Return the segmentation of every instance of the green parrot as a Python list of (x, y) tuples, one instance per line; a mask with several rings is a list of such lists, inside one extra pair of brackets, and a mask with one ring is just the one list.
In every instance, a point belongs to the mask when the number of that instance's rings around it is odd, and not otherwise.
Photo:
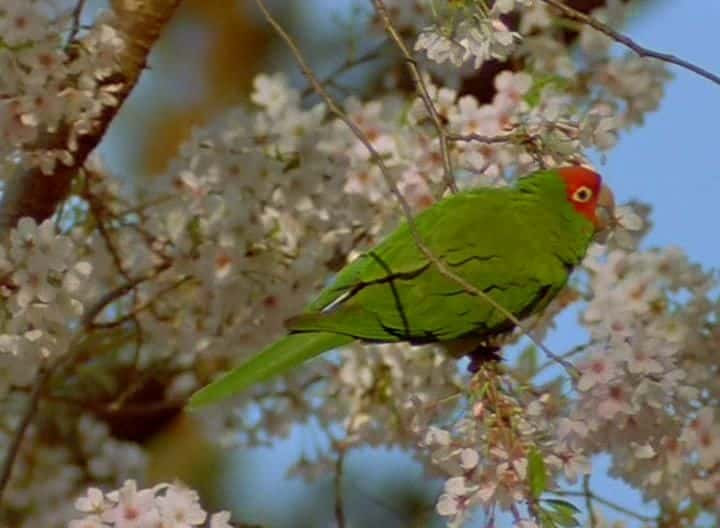
[[(540, 312), (565, 285), (572, 270), (583, 258), (594, 236), (605, 229), (613, 216), (614, 198), (598, 174), (580, 165), (539, 171), (519, 179), (513, 188), (483, 188), (465, 191), (446, 197), (417, 215), (413, 222), (419, 236), (431, 253), (455, 274), (486, 294), (518, 319)], [(482, 343), (512, 330), (514, 325), (503, 312), (444, 275), (420, 250), (408, 224), (404, 223), (375, 247), (356, 259), (339, 272), (333, 282), (302, 313), (286, 322), (288, 333), (255, 356), (194, 394), (188, 405), (195, 408), (227, 398), (258, 382), (266, 380), (324, 352), (355, 341), (382, 343), (406, 341), (412, 344), (439, 343), (450, 349)]]

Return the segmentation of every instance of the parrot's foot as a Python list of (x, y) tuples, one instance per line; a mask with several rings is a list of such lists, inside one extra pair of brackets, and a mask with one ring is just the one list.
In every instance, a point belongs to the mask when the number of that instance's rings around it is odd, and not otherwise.
[(482, 344), (467, 354), (470, 359), (470, 362), (468, 366), (468, 371), (473, 374), (479, 371), (484, 364), (490, 362), (497, 362), (502, 359), (499, 353), (501, 347), (496, 345), (488, 344)]

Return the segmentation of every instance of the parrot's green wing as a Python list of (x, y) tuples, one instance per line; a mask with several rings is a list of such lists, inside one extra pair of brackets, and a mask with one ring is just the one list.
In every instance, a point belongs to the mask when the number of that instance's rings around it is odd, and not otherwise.
[(333, 333), (319, 332), (309, 332), (298, 334), (291, 334), (278, 340), (238, 368), (225, 374), (207, 386), (194, 393), (188, 404), (190, 409), (197, 408), (220, 401), (249, 387), (254, 384), (268, 379), (328, 350), (347, 344), (354, 339)]
[[(457, 194), (446, 199), (417, 216), (414, 222), (418, 232), (432, 254), (442, 261), (454, 272), (520, 319), (542, 309), (565, 284), (572, 268), (583, 256), (592, 235), (592, 227), (587, 220), (575, 214), (566, 201), (563, 182), (548, 180), (542, 192), (524, 192), (520, 189), (485, 189)], [(408, 341), (416, 343), (449, 340), (469, 335), (488, 336), (511, 328), (512, 324), (505, 315), (485, 300), (472, 295), (456, 282), (446, 277), (419, 249), (406, 223), (400, 227), (377, 247), (351, 263), (303, 314), (288, 321), (290, 331), (330, 331), (369, 341)], [(557, 207), (548, 207), (548, 200), (557, 201)]]
[[(445, 276), (419, 249), (408, 225), (404, 223), (375, 248), (348, 265), (304, 312), (286, 323), (291, 334), (271, 345), (249, 361), (194, 395), (190, 404), (195, 407), (221, 400), (259, 381), (265, 380), (325, 351), (358, 339), (379, 342), (408, 341), (415, 343), (451, 340), (467, 336), (487, 337), (509, 330), (513, 326), (505, 314)], [(430, 252), (463, 279), (485, 293), (517, 318), (522, 318), (544, 308), (567, 281), (571, 269), (582, 259), (593, 235), (593, 223), (576, 213), (567, 200), (565, 185), (556, 172), (546, 170), (523, 180), (514, 188), (468, 191), (446, 198), (414, 218), (414, 226)]]

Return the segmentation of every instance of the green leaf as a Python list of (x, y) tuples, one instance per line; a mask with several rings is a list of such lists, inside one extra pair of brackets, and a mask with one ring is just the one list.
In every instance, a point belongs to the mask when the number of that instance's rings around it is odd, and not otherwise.
[(549, 513), (541, 509), (540, 510), (538, 516), (540, 523), (541, 528), (558, 528), (554, 520)]
[(545, 491), (547, 483), (547, 473), (543, 458), (539, 451), (533, 447), (528, 456), (528, 478), (531, 494), (534, 499), (538, 499), (543, 492)]
[(554, 525), (564, 528), (575, 528), (581, 525), (580, 524), (575, 515), (580, 513), (580, 510), (573, 504), (567, 501), (559, 499), (547, 499), (542, 501), (552, 509), (550, 510), (544, 509), (543, 511), (548, 517)]
[(580, 522), (572, 515), (568, 515), (564, 513), (556, 512), (551, 512), (549, 514), (556, 526), (559, 526), (563, 528), (576, 528), (580, 526)]
[(538, 355), (538, 350), (536, 346), (531, 344), (524, 349), (517, 360), (516, 372), (522, 380), (528, 380), (534, 376), (538, 369), (539, 364)]
[(549, 504), (553, 509), (560, 510), (567, 510), (574, 514), (578, 514), (581, 513), (581, 510), (577, 508), (574, 504), (565, 500), (559, 499), (543, 499), (542, 503)]

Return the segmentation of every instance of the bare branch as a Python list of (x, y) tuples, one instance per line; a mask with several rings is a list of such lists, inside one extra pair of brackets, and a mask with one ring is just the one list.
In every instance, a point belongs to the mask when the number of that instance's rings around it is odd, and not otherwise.
[[(75, 407), (102, 417), (113, 417), (117, 416), (130, 417), (143, 417), (166, 411), (181, 410), (188, 401), (185, 399), (172, 399), (149, 402), (145, 402), (138, 404), (123, 404), (119, 406), (112, 403), (103, 402), (101, 403), (90, 400), (78, 399), (56, 394), (41, 394), (40, 399), (49, 402)], [(32, 393), (32, 390), (24, 387), (13, 387), (11, 390), (22, 393)]]
[(586, 474), (583, 478), (583, 490), (585, 494), (586, 507), (588, 511), (589, 520), (590, 528), (597, 528), (598, 524), (597, 514), (596, 514), (592, 497), (592, 493), (590, 487), (590, 475)]
[(169, 267), (169, 264), (163, 264), (154, 270), (144, 275), (139, 276), (108, 292), (104, 295), (87, 311), (82, 319), (82, 328), (86, 330), (95, 326), (94, 321), (101, 312), (110, 304), (128, 293), (140, 284), (154, 278)]
[[(114, 264), (118, 272), (127, 281), (132, 280), (124, 268), (119, 252), (114, 243), (105, 223), (105, 215), (106, 209), (105, 205), (92, 194), (89, 189), (89, 184), (86, 183), (86, 188), (83, 194), (90, 208), (90, 211), (95, 218), (99, 232), (112, 258)], [(88, 182), (91, 175), (88, 175)]]
[(515, 325), (539, 348), (551, 359), (559, 364), (575, 379), (578, 375), (577, 370), (574, 366), (551, 351), (540, 341), (533, 336), (528, 328), (511, 312), (487, 294), (472, 285), (447, 267), (444, 262), (437, 258), (425, 244), (414, 222), (411, 208), (394, 181), (383, 159), (374, 147), (366, 135), (339, 106), (320, 83), (291, 36), (286, 32), (268, 10), (263, 0), (255, 0), (268, 22), (278, 34), (287, 44), (306, 77), (332, 113), (345, 123), (367, 150), (373, 163), (379, 168), (383, 177), (391, 192), (400, 204), (407, 222), (409, 230), (417, 246), (421, 252), (432, 264), (436, 266), (442, 275), (460, 285), (466, 292), (483, 300), (488, 303), (506, 317)]
[(474, 133), (473, 133), (463, 135), (459, 134), (447, 134), (446, 138), (450, 141), (463, 142), (476, 142), (488, 144), (501, 143), (506, 143), (511, 142), (518, 137), (515, 133), (503, 134), (495, 136), (486, 136)]
[[(104, 107), (101, 115), (88, 134), (79, 137), (72, 163), (68, 166), (58, 163), (52, 175), (46, 175), (38, 168), (16, 167), (8, 178), (0, 206), (0, 240), (5, 239), (21, 217), (28, 216), (34, 218), (38, 223), (51, 216), (59, 203), (68, 195), (72, 180), (89, 155), (101, 140), (113, 119), (137, 82), (145, 66), (149, 51), (181, 0), (148, 0), (140, 2), (125, 0), (112, 0), (115, 16), (112, 23), (126, 46), (117, 58), (118, 66), (117, 72), (102, 81), (101, 86), (118, 85), (120, 89), (115, 93), (118, 105)], [(66, 150), (70, 133), (67, 127), (61, 127), (58, 131), (44, 134), (29, 150)]]
[(401, 37), (392, 23), (390, 16), (387, 9), (382, 0), (372, 0), (376, 10), (383, 21), (384, 26), (387, 32), (400, 50), (407, 64), (419, 94), (427, 111), (430, 115), (439, 138), (441, 153), (443, 159), (444, 171), (444, 175), (447, 187), (453, 192), (457, 192), (457, 186), (454, 178), (451, 161), (449, 154), (447, 133), (444, 127), (427, 88), (424, 78), (415, 60)]
[(640, 521), (648, 523), (657, 522), (659, 518), (642, 514), (625, 507), (610, 500), (597, 495), (591, 490), (575, 491), (569, 490), (571, 491), (554, 491), (553, 493), (563, 496), (576, 497), (589, 497), (591, 501), (594, 501), (618, 512), (634, 518)]
[(14, 434), (1, 468), (0, 473), (0, 503), (1, 505), (3, 496), (11, 477), (15, 461), (19, 453), (25, 434), (33, 419), (36, 413), (42, 391), (52, 372), (50, 368), (46, 368), (45, 363), (40, 364), (33, 387), (27, 405), (17, 429)]
[(346, 524), (346, 518), (344, 508), (344, 503), (342, 487), (342, 483), (344, 468), (345, 457), (347, 450), (346, 446), (341, 442), (337, 442), (337, 450), (338, 454), (335, 466), (334, 485), (334, 496), (335, 494), (334, 511), (337, 527), (338, 528), (345, 528)]
[(73, 44), (80, 29), (82, 14), (87, 0), (77, 0), (76, 4), (72, 11), (71, 15), (72, 19), (72, 23), (70, 31), (68, 35), (67, 41), (67, 45)]
[(658, 52), (642, 46), (629, 37), (616, 31), (596, 18), (575, 9), (567, 5), (560, 0), (542, 0), (547, 4), (559, 10), (567, 18), (587, 25), (602, 33), (633, 51), (638, 55), (642, 57), (653, 58), (668, 63), (673, 64), (693, 72), (717, 84), (720, 84), (720, 76), (714, 74), (703, 68), (683, 59), (671, 54)]
[[(158, 298), (192, 280), (191, 276), (185, 276), (178, 279), (167, 286), (156, 292), (153, 298), (135, 306), (131, 311), (111, 321), (99, 323), (91, 321), (89, 329), (107, 329), (117, 327), (131, 320), (135, 322), (136, 328), (140, 328), (136, 317), (142, 312), (146, 310), (155, 304)], [(120, 294), (118, 298), (129, 292)]]
[(74, 360), (78, 353), (72, 349), (77, 343), (78, 338), (91, 327), (95, 318), (111, 303), (124, 295), (140, 284), (157, 276), (168, 265), (164, 265), (148, 274), (136, 278), (103, 295), (85, 314), (66, 354), (59, 356), (49, 365), (42, 363), (37, 374), (32, 390), (27, 408), (16, 431), (0, 472), (0, 504), (5, 489), (9, 481), (16, 458), (26, 431), (33, 419), (45, 387), (55, 372)]
[[(329, 74), (321, 83), (323, 85), (327, 85), (334, 82), (336, 78), (361, 65), (377, 59), (381, 57), (382, 48), (386, 45), (386, 40), (375, 46), (375, 47), (356, 57), (345, 61)], [(314, 92), (313, 86), (309, 86), (301, 92), (301, 97), (305, 98)]]

